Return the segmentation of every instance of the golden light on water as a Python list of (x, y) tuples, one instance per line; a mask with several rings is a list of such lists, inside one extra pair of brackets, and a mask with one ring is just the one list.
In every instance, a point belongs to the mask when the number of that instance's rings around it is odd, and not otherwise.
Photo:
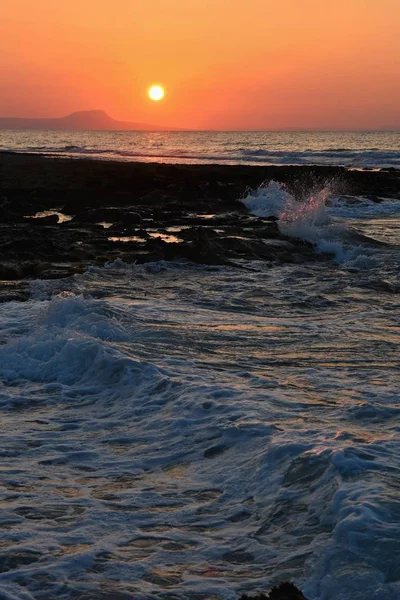
[(159, 85), (152, 85), (148, 90), (148, 95), (151, 100), (155, 101), (159, 101), (163, 99), (165, 95), (165, 92), (163, 87)]

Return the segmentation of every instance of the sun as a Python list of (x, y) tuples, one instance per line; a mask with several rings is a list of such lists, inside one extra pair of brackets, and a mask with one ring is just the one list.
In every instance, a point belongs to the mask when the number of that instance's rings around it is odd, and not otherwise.
[(163, 99), (165, 95), (165, 92), (163, 87), (159, 85), (152, 85), (148, 90), (148, 95), (151, 100), (155, 101), (159, 101)]

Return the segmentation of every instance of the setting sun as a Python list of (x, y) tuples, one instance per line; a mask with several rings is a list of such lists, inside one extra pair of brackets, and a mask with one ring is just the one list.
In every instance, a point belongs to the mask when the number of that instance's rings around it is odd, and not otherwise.
[(154, 85), (149, 88), (148, 93), (149, 98), (154, 101), (159, 101), (164, 98), (165, 93), (163, 87), (159, 85)]

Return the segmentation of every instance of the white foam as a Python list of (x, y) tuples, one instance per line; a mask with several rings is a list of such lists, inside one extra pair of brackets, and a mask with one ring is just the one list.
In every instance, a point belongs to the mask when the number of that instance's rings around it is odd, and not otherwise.
[[(56, 382), (66, 386), (80, 386), (89, 384), (93, 392), (114, 384), (131, 386), (138, 383), (143, 373), (148, 373), (149, 367), (120, 354), (115, 348), (115, 344), (129, 340), (129, 334), (119, 323), (117, 319), (105, 311), (105, 307), (99, 301), (87, 300), (72, 293), (66, 293), (55, 296), (36, 318), (38, 325), (30, 335), (24, 335), (0, 347), (0, 377), (6, 381)], [(156, 376), (156, 370), (149, 375)]]
[[(366, 305), (355, 298), (346, 312), (345, 281), (332, 299), (338, 273), (325, 264), (322, 271), (292, 265), (253, 272), (222, 268), (212, 271), (182, 264), (160, 269), (117, 262), (68, 279), (34, 284), (36, 296), (27, 302), (0, 306), (2, 333), (0, 349), (0, 408), (2, 412), (1, 464), (2, 533), (8, 557), (19, 552), (39, 552), (39, 561), (0, 573), (0, 584), (6, 598), (32, 599), (39, 590), (52, 598), (62, 594), (69, 600), (82, 591), (101, 596), (116, 580), (137, 598), (155, 598), (172, 593), (181, 600), (206, 593), (229, 600), (244, 591), (267, 590), (276, 580), (293, 579), (311, 600), (343, 600), (359, 591), (376, 599), (392, 592), (396, 573), (395, 557), (400, 533), (395, 518), (398, 505), (392, 494), (397, 481), (398, 445), (396, 433), (396, 405), (395, 356), (385, 355), (381, 339), (396, 335), (389, 323), (382, 332), (381, 310), (369, 301), (367, 325), (365, 317)], [(94, 300), (90, 294), (101, 287), (103, 300)], [(331, 302), (317, 303), (326, 296)]]
[(248, 194), (242, 201), (252, 214), (259, 217), (266, 218), (273, 216), (278, 217), (278, 227), (282, 233), (291, 237), (312, 243), (318, 251), (332, 255), (335, 261), (341, 264), (360, 269), (369, 268), (377, 265), (377, 257), (372, 257), (370, 249), (351, 242), (351, 232), (346, 225), (345, 220), (351, 218), (356, 219), (400, 213), (400, 203), (390, 200), (379, 203), (363, 198), (359, 200), (352, 198), (348, 201), (342, 198), (336, 198), (332, 193), (328, 185), (301, 200), (296, 200), (279, 182), (271, 181)]

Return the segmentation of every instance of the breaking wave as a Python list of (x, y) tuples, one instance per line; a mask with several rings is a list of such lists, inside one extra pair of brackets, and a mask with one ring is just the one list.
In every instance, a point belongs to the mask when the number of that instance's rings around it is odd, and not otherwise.
[[(396, 314), (396, 297), (387, 294), (385, 316), (375, 296), (366, 305), (354, 285), (357, 274), (339, 272), (331, 262), (311, 266), (296, 264), (261, 270), (209, 269), (180, 264), (128, 265), (119, 261), (67, 279), (33, 282), (31, 300), (0, 305), (0, 408), (3, 424), (1, 454), (2, 550), (0, 558), (1, 597), (10, 600), (101, 598), (142, 599), (237, 598), (241, 592), (254, 593), (284, 579), (292, 579), (311, 600), (394, 599), (398, 590), (399, 574), (398, 429), (396, 328), (388, 316)], [(285, 189), (273, 184), (259, 192), (259, 211), (280, 215), (281, 227), (325, 230), (331, 219), (326, 190), (316, 195), (302, 211)]]
[(389, 199), (378, 203), (362, 198), (355, 202), (353, 197), (350, 203), (344, 198), (336, 197), (329, 185), (311, 193), (299, 201), (279, 182), (272, 181), (247, 194), (242, 201), (251, 213), (258, 217), (267, 218), (273, 216), (277, 218), (280, 231), (285, 235), (311, 243), (321, 252), (333, 255), (336, 262), (357, 268), (369, 268), (377, 265), (378, 254), (377, 249), (382, 247), (386, 244), (350, 227), (345, 219), (358, 219), (396, 213), (400, 215), (400, 208), (399, 203)]

